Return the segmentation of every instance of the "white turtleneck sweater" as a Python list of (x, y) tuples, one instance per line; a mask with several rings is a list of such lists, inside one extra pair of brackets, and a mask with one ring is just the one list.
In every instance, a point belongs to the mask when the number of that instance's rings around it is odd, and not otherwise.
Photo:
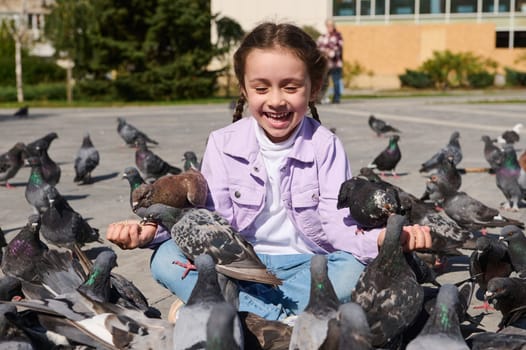
[(282, 203), (280, 187), (281, 180), (280, 175), (280, 169), (283, 165), (286, 157), (292, 149), (296, 138), (303, 125), (303, 119), (294, 133), (285, 141), (278, 143), (273, 143), (267, 136), (262, 128), (256, 122), (256, 137), (260, 147), (260, 152), (264, 161), (268, 179), (265, 205), (262, 211), (255, 220), (256, 231), (252, 243), (256, 252), (266, 254), (285, 254), (312, 253), (315, 248), (309, 246), (309, 243), (303, 239), (301, 235), (296, 229), (288, 216), (285, 208)]

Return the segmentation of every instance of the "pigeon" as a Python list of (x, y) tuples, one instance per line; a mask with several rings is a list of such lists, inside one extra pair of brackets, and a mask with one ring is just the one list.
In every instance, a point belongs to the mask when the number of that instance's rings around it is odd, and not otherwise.
[(100, 242), (98, 229), (92, 228), (82, 216), (71, 207), (64, 197), (62, 197), (54, 187), (50, 187), (46, 191), (50, 207), (41, 215), (41, 232), (43, 237), (49, 242), (57, 246), (72, 249), (73, 245), (82, 246), (87, 243), (96, 241)]
[(285, 323), (280, 321), (268, 320), (256, 314), (246, 311), (238, 312), (243, 328), (245, 349), (253, 349), (288, 350), (292, 333), (292, 327)]
[(201, 165), (201, 164), (198, 160), (196, 153), (192, 151), (186, 151), (183, 155), (184, 164), (183, 165), (183, 169), (184, 171), (188, 171), (189, 169), (193, 169), (199, 171), (200, 171)]
[(101, 303), (110, 301), (112, 289), (111, 282), (111, 272), (113, 268), (117, 266), (117, 255), (111, 250), (105, 250), (98, 254), (95, 260), (89, 275), (79, 286), (78, 290), (91, 299)]
[(424, 327), (417, 337), (410, 342), (406, 348), (408, 350), (418, 350), (422, 349), (433, 350), (445, 349), (466, 350), (470, 350), (461, 334), (459, 318), (457, 312), (457, 308), (460, 302), (457, 287), (451, 284), (444, 284), (439, 290), (435, 305)]
[(369, 115), (368, 123), (370, 127), (376, 134), (379, 137), (386, 133), (392, 132), (399, 133), (400, 131), (381, 119), (377, 118), (373, 115)]
[(495, 170), (497, 186), (505, 196), (506, 200), (501, 207), (506, 210), (519, 211), (519, 204), (522, 200), (523, 194), (518, 181), (520, 173), (520, 165), (519, 165), (516, 153), (512, 145), (507, 144), (504, 146), (502, 160)]
[(384, 227), (390, 214), (395, 213), (400, 213), (401, 207), (397, 191), (391, 187), (384, 184), (371, 182), (361, 176), (355, 176), (350, 179), (343, 182), (340, 187), (338, 196), (337, 205), (337, 209), (349, 208), (350, 215), (358, 224), (359, 230), (366, 230), (380, 227)]
[(345, 350), (349, 349), (358, 350), (372, 350), (372, 335), (368, 324), (366, 315), (361, 306), (352, 302), (346, 303), (339, 306), (338, 312), (340, 333), (339, 350)]
[(0, 266), (5, 275), (15, 277), (27, 281), (32, 281), (38, 278), (35, 269), (39, 262), (43, 254), (49, 248), (39, 239), (40, 225), (40, 216), (35, 214), (28, 217), (28, 222), (10, 242), (7, 246)]
[(520, 278), (498, 277), (494, 277), (488, 282), (486, 291), (484, 295), (485, 299), (486, 300), (494, 305), (496, 309), (502, 313), (502, 319), (499, 324), (499, 328), (501, 328), (512, 326), (518, 321), (526, 317), (526, 280)]
[(500, 232), (500, 239), (505, 241), (507, 244), (508, 251), (514, 271), (516, 271), (522, 278), (526, 277), (526, 237), (523, 232), (520, 228), (514, 225), (509, 225), (502, 228)]
[(487, 206), (478, 200), (470, 196), (464, 192), (455, 190), (449, 185), (436, 176), (432, 176), (428, 179), (427, 188), (432, 199), (436, 198), (440, 200), (441, 206), (447, 215), (458, 223), (462, 227), (471, 231), (480, 230), (484, 233), (486, 227), (502, 227), (511, 224), (516, 225), (520, 227), (524, 227), (523, 222), (502, 216), (497, 209)]
[[(235, 279), (275, 285), (281, 285), (282, 281), (269, 272), (256, 254), (252, 246), (223, 218), (215, 212), (202, 208), (180, 209), (177, 221), (171, 228), (172, 238), (189, 261), (194, 261), (195, 257), (201, 254), (209, 254), (214, 260), (218, 272)], [(178, 262), (182, 266), (187, 267), (187, 271), (194, 266)]]
[(48, 183), (43, 177), (40, 159), (32, 156), (26, 160), (31, 167), (31, 172), (25, 190), (25, 197), (27, 201), (34, 209), (35, 213), (42, 213), (49, 208), (49, 203), (46, 192), (49, 188), (53, 186)]
[(118, 117), (117, 120), (118, 123), (117, 130), (118, 133), (128, 146), (135, 146), (136, 142), (139, 138), (146, 142), (158, 145), (158, 142), (150, 138), (143, 132), (138, 129), (134, 126), (126, 122), (125, 118)]
[(206, 180), (201, 172), (197, 170), (190, 169), (177, 175), (166, 175), (159, 178), (150, 184), (142, 184), (132, 191), (131, 195), (132, 205), (132, 209), (134, 212), (140, 207), (148, 207), (155, 203), (164, 204), (175, 208), (198, 207), (204, 207), (206, 203), (208, 191), (208, 186)]
[(141, 138), (136, 141), (137, 149), (135, 155), (135, 162), (137, 167), (141, 172), (143, 174), (146, 181), (155, 180), (164, 175), (169, 174), (181, 174), (181, 169), (173, 166), (168, 163), (161, 158), (150, 150), (148, 148), (145, 141)]
[[(477, 249), (471, 255), (469, 261), (469, 268), (470, 276), (475, 277), (475, 280), (479, 286), (479, 290), (483, 293), (487, 290), (487, 285), (490, 280), (495, 277), (507, 277), (512, 273), (513, 269), (507, 247), (503, 242), (486, 236), (477, 237)], [(485, 301), (483, 306), (486, 310), (490, 307)]]
[(23, 157), (24, 157), (26, 148), (25, 144), (21, 142), (17, 142), (14, 146), (5, 153), (0, 156), (0, 181), (4, 182), (7, 188), (12, 188), (8, 181), (15, 176), (24, 163)]
[(29, 107), (30, 106), (26, 105), (21, 107), (12, 115), (19, 117), (27, 117), (29, 113)]
[(384, 175), (384, 171), (392, 171), (393, 176), (397, 176), (395, 170), (396, 167), (402, 157), (398, 142), (400, 138), (399, 135), (392, 135), (389, 139), (389, 143), (386, 149), (383, 150), (372, 162), (369, 166), (377, 169), (381, 171), (382, 176)]
[[(453, 161), (452, 157), (446, 157), (444, 153), (438, 156), (438, 163), (436, 169), (436, 171), (433, 175), (440, 178), (443, 183), (447, 183), (450, 188), (457, 190), (461, 187), (462, 182), (462, 178), (460, 173), (456, 167)], [(428, 191), (426, 190), (420, 199), (422, 200), (426, 200), (430, 199)]]
[(484, 143), (483, 153), (486, 160), (490, 166), (490, 168), (493, 173), (498, 166), (500, 162), (502, 155), (502, 150), (497, 146), (495, 144), (491, 138), (487, 135), (482, 135), (481, 139)]
[(366, 266), (351, 294), (351, 300), (361, 306), (365, 311), (371, 330), (373, 340), (372, 345), (376, 347), (387, 347), (391, 344), (396, 344), (401, 333), (414, 322), (422, 307), (424, 298), (424, 290), (417, 281), (414, 273), (407, 263), (400, 242), (400, 237), (406, 220), (403, 216), (394, 214), (388, 218), (385, 239), (376, 258)]
[(61, 170), (58, 164), (57, 164), (49, 157), (48, 150), (50, 146), (52, 141), (58, 137), (57, 133), (52, 132), (47, 134), (43, 137), (32, 142), (27, 145), (26, 150), (30, 156), (35, 156), (39, 157), (41, 162), (42, 172), (45, 181), (54, 186), (59, 182), (61, 174)]
[(132, 197), (133, 191), (139, 187), (141, 185), (146, 183), (142, 177), (136, 167), (128, 167), (123, 170), (122, 178), (127, 180), (130, 186), (130, 208), (133, 208), (132, 201)]
[[(227, 308), (232, 306), (226, 302), (221, 292), (217, 277), (217, 273), (214, 267), (214, 260), (210, 255), (202, 254), (195, 257), (195, 262), (198, 273), (197, 281), (186, 304), (178, 312), (173, 335), (174, 349), (206, 349), (208, 345), (208, 340), (213, 340), (207, 338), (207, 325), (211, 317), (213, 310), (218, 306)], [(234, 315), (232, 335), (235, 348), (242, 348), (243, 344), (241, 323), (237, 315)]]
[(329, 321), (336, 319), (340, 303), (332, 284), (328, 277), (327, 258), (325, 255), (312, 255), (310, 265), (310, 273), (311, 277), (309, 302), (303, 312), (299, 314), (295, 322), (291, 337), (289, 349), (314, 350), (322, 348), (333, 349), (329, 344), (339, 344), (339, 337), (331, 337), (331, 327), (338, 327)]
[(502, 133), (502, 135), (496, 140), (500, 143), (511, 144), (517, 143), (520, 139), (520, 133), (523, 127), (523, 123), (519, 123), (514, 125), (514, 126), (511, 130), (507, 130)]
[(462, 159), (462, 152), (461, 147), (459, 142), (460, 134), (458, 131), (454, 131), (450, 137), (449, 143), (445, 147), (441, 149), (436, 153), (428, 160), (421, 165), (419, 172), (428, 172), (432, 169), (437, 168), (441, 154), (445, 154), (446, 158), (451, 157), (455, 166), (459, 164)]
[(242, 338), (242, 331), (240, 335), (235, 333), (233, 329), (239, 330), (239, 318), (237, 314), (237, 310), (230, 303), (220, 303), (213, 306), (206, 327), (206, 350), (239, 350), (244, 348), (244, 342), (239, 343), (237, 338), (235, 337)]
[(487, 332), (483, 332), (474, 335), (467, 340), (468, 344), (472, 350), (524, 350), (526, 342), (526, 336), (524, 335), (499, 333)]
[(87, 184), (91, 182), (91, 172), (96, 168), (99, 163), (99, 153), (92, 143), (89, 133), (86, 133), (83, 138), (82, 144), (80, 148), (74, 161), (75, 177), (73, 181), (79, 183)]

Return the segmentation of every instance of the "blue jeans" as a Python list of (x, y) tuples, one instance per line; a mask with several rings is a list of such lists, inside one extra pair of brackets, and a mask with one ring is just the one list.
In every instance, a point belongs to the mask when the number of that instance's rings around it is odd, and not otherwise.
[[(257, 254), (270, 271), (283, 281), (282, 285), (276, 288), (265, 284), (239, 281), (239, 310), (251, 312), (270, 320), (279, 320), (291, 315), (298, 314), (303, 311), (309, 301), (310, 291), (310, 254), (276, 255)], [(191, 271), (183, 281), (181, 277), (185, 269), (172, 262), (178, 260), (182, 262), (188, 261), (173, 240), (167, 240), (159, 246), (152, 256), (150, 269), (154, 279), (186, 303), (197, 280), (197, 271)], [(328, 274), (338, 297), (342, 303), (349, 302), (352, 289), (354, 288), (364, 267), (352, 254), (340, 251), (327, 254), (328, 260)]]
[(341, 93), (341, 89), (342, 69), (343, 68), (332, 68), (329, 70), (329, 74), (331, 77), (333, 85), (333, 93), (332, 102), (335, 103), (339, 103), (340, 101)]

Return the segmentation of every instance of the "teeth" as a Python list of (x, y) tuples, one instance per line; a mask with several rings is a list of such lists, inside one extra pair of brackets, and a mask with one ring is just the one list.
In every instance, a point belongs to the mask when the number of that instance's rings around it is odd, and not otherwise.
[(268, 113), (268, 112), (266, 113), (267, 117), (268, 117), (276, 119), (279, 119), (287, 117), (289, 114), (288, 112), (280, 113)]

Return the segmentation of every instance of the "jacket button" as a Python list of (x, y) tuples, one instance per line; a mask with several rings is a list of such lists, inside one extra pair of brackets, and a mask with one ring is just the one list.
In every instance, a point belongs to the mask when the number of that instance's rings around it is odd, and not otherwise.
[(313, 201), (316, 201), (318, 196), (316, 195), (318, 194), (312, 194), (312, 197), (311, 197)]
[(235, 191), (234, 195), (236, 198), (240, 198), (241, 197), (241, 193), (239, 191)]
[(255, 167), (253, 168), (255, 172), (259, 172), (259, 168), (257, 167)]

